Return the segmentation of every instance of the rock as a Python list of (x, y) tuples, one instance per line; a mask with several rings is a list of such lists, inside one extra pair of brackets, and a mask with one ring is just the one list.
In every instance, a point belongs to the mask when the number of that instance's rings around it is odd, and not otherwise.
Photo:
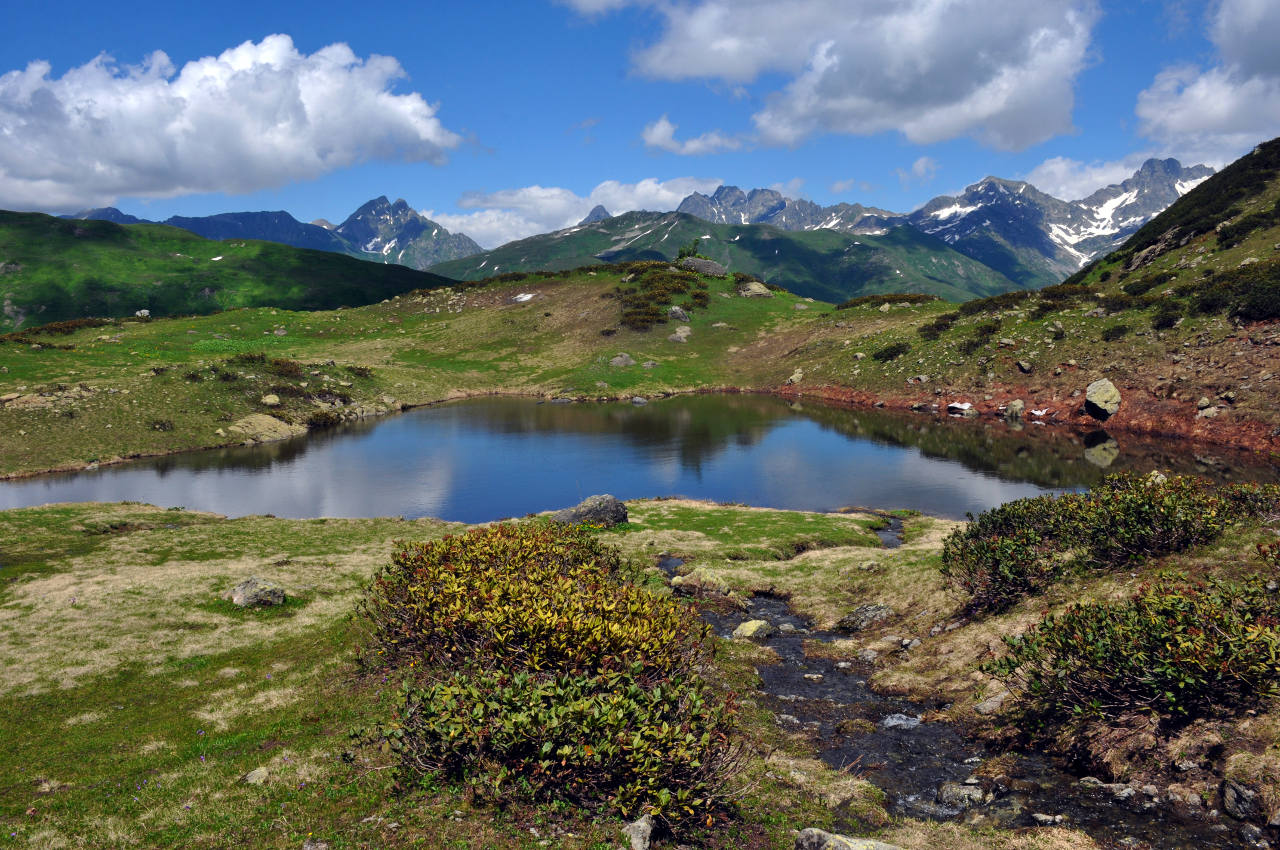
[(808, 828), (801, 831), (797, 836), (794, 846), (794, 850), (902, 850), (899, 847), (871, 839), (847, 837), (842, 835), (829, 833), (815, 828)]
[(269, 774), (268, 770), (264, 767), (259, 767), (250, 771), (241, 778), (242, 783), (256, 786), (264, 784), (268, 778)]
[(1121, 396), (1118, 390), (1110, 380), (1104, 378), (1093, 382), (1086, 388), (1085, 399), (1085, 410), (1093, 418), (1104, 421), (1116, 413), (1121, 403)]
[(264, 607), (280, 605), (286, 601), (286, 594), (280, 586), (268, 581), (264, 581), (251, 576), (238, 584), (223, 595), (223, 599), (229, 600), (238, 607), (249, 607), (253, 606)]
[(628, 515), (626, 505), (611, 495), (604, 494), (590, 496), (576, 506), (558, 511), (550, 517), (553, 521), (572, 524), (585, 523), (609, 527), (628, 521)]
[(267, 394), (261, 397), (261, 403), (266, 406), (271, 407), (279, 407), (281, 404), (281, 400), (277, 394), (271, 393), (273, 394)]
[(149, 309), (140, 309), (135, 312), (135, 317), (142, 318), (150, 318), (150, 313)]
[(1016, 341), (1011, 338), (1000, 338), (998, 341), (998, 345), (1001, 347), (1012, 347), (1016, 346)]
[(1197, 418), (1211, 419), (1216, 417), (1222, 409), (1214, 406), (1198, 411)]
[(658, 365), (656, 361), (649, 360), (651, 361), (646, 361), (642, 364), (642, 368), (649, 370), (654, 368)]
[(624, 837), (629, 841), (631, 850), (649, 850), (651, 835), (653, 828), (653, 819), (651, 815), (646, 814), (637, 820), (623, 827), (621, 831)]
[(1248, 820), (1258, 814), (1258, 809), (1256, 800), (1257, 792), (1233, 780), (1228, 779), (1223, 781), (1221, 791), (1224, 811), (1232, 817), (1241, 820)]
[(306, 434), (307, 426), (288, 423), (268, 414), (260, 413), (245, 417), (228, 426), (227, 431), (242, 435), (247, 442), (265, 442)]
[(1085, 439), (1085, 449), (1083, 454), (1086, 461), (1097, 467), (1105, 469), (1112, 465), (1120, 453), (1120, 447), (1116, 440), (1103, 432), (1101, 432), (1101, 436), (1088, 435)]
[(1006, 406), (1004, 415), (1007, 420), (1016, 421), (1021, 419), (1025, 410), (1026, 406), (1024, 401), (1020, 399), (1016, 399), (1009, 402)]
[(801, 368), (797, 368), (785, 382), (786, 385), (793, 385), (799, 383), (804, 378), (804, 370)]
[(899, 713), (895, 713), (882, 718), (877, 725), (884, 729), (902, 728), (903, 729), (915, 729), (921, 724), (922, 720), (921, 716), (916, 716)]
[(677, 305), (672, 305), (668, 310), (668, 315), (671, 320), (678, 322), (690, 322), (690, 315), (684, 309)]
[(798, 302), (793, 305), (793, 309), (797, 311), (801, 311), (809, 309), (809, 305), (802, 303)]
[(1212, 402), (1209, 398), (1202, 396), (1197, 402), (1197, 409), (1202, 411), (1212, 406)]
[(627, 353), (620, 353), (609, 361), (610, 365), (616, 367), (627, 367), (635, 365), (636, 361)]
[(20, 397), (22, 393), (15, 392), (11, 392), (0, 396), (0, 404), (8, 403)]
[(747, 298), (773, 298), (773, 293), (764, 284), (757, 281), (749, 281), (739, 284), (737, 291), (739, 296)]
[(896, 613), (890, 606), (879, 604), (865, 604), (856, 607), (834, 624), (836, 630), (846, 634), (850, 634), (865, 630), (892, 617)]
[(328, 842), (315, 840), (311, 839), (307, 839), (302, 846), (302, 850), (330, 850), (330, 846)]
[(696, 257), (686, 257), (680, 261), (679, 266), (684, 269), (704, 275), (718, 277), (724, 277), (728, 273), (724, 266), (714, 261)]
[(766, 620), (747, 620), (736, 627), (732, 634), (733, 639), (757, 640), (764, 640), (776, 633), (776, 628)]
[(686, 343), (692, 332), (692, 328), (687, 325), (682, 325), (677, 327), (676, 331), (668, 337), (669, 341), (681, 343)]
[(939, 788), (936, 797), (937, 802), (943, 805), (963, 810), (982, 805), (985, 801), (985, 793), (980, 787), (954, 782), (944, 782)]
[(1024, 360), (1019, 360), (1016, 364), (1020, 372), (1024, 374), (1030, 374), (1033, 370), (1032, 364)]
[(633, 405), (642, 406), (648, 404), (648, 399), (642, 396), (633, 396), (630, 401)]
[(990, 715), (999, 711), (1003, 704), (1010, 696), (1010, 692), (1006, 690), (1002, 690), (979, 703), (975, 706), (975, 712), (981, 715)]

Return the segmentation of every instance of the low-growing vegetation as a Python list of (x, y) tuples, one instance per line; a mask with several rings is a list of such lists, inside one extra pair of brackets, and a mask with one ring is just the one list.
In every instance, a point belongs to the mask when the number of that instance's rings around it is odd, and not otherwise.
[(692, 823), (711, 825), (728, 807), (725, 782), (735, 774), (739, 759), (732, 701), (718, 694), (703, 676), (711, 661), (708, 627), (686, 606), (634, 583), (615, 550), (597, 542), (587, 528), (548, 523), (485, 527), (435, 542), (403, 545), (370, 586), (360, 609), (373, 627), (369, 663), (405, 679), (393, 720), (366, 735), (368, 741), (385, 742), (399, 755), (400, 782), (407, 787), (436, 781), (470, 782), (482, 798), (556, 799), (629, 817), (648, 813), (673, 826)]

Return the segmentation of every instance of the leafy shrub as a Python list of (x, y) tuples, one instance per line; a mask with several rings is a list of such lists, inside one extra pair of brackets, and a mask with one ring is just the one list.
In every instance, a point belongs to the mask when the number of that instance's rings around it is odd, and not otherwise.
[(960, 352), (965, 355), (971, 355), (983, 347), (986, 343), (986, 339), (982, 338), (972, 337), (961, 341), (959, 345)]
[(959, 312), (951, 312), (937, 317), (931, 322), (921, 325), (916, 329), (920, 336), (928, 340), (936, 340), (945, 332), (951, 328), (960, 317)]
[(1273, 226), (1280, 222), (1280, 199), (1270, 209), (1244, 216), (1217, 229), (1218, 247), (1225, 249), (1236, 246), (1254, 231)]
[(542, 523), (486, 527), (432, 542), (402, 544), (367, 590), (359, 609), (374, 631), (369, 657), (404, 673), (411, 662), (415, 671), (402, 688), (394, 721), (376, 733), (399, 754), (402, 781), (427, 773), (484, 783), (492, 793), (563, 799), (632, 816), (647, 811), (672, 823), (712, 820), (725, 803), (723, 784), (739, 762), (732, 732), (733, 703), (720, 699), (699, 675), (710, 662), (709, 628), (685, 605), (632, 584), (616, 550), (599, 543), (582, 527)]
[(1152, 319), (1152, 328), (1155, 330), (1164, 330), (1174, 327), (1182, 316), (1182, 311), (1178, 305), (1173, 303), (1164, 303), (1157, 311)]
[(889, 362), (911, 350), (911, 344), (904, 342), (897, 342), (881, 348), (871, 354), (872, 358), (880, 362)]
[(1037, 294), (1042, 301), (1058, 304), (1074, 303), (1092, 296), (1092, 292), (1089, 287), (1081, 283), (1073, 283), (1066, 282), (1040, 289)]
[(1125, 324), (1117, 324), (1104, 329), (1100, 335), (1101, 339), (1108, 342), (1119, 340), (1128, 334), (1130, 330), (1129, 326)]
[(847, 309), (855, 307), (878, 307), (885, 304), (920, 304), (940, 300), (937, 296), (924, 293), (889, 293), (887, 294), (877, 294), (854, 297), (836, 305), (835, 309)]
[(1258, 579), (1239, 584), (1215, 581), (1193, 582), (1166, 576), (1142, 588), (1127, 601), (1073, 605), (1060, 615), (1050, 615), (1021, 636), (1004, 638), (1010, 654), (983, 666), (986, 671), (1023, 688), (1037, 710), (1050, 716), (1112, 715), (1147, 709), (1167, 716), (1196, 717), (1212, 709), (1242, 707), (1280, 692), (1280, 599)]
[(1256, 546), (1257, 552), (1264, 562), (1274, 570), (1280, 570), (1280, 543), (1269, 543), (1271, 544), (1258, 543)]
[(1193, 307), (1197, 313), (1209, 315), (1224, 312), (1231, 304), (1231, 296), (1228, 290), (1222, 287), (1215, 287), (1202, 290), (1193, 303)]
[(984, 312), (1008, 309), (1018, 305), (1032, 297), (1033, 293), (1029, 291), (1017, 290), (983, 298), (975, 299), (962, 303), (959, 308), (960, 313), (967, 316)]
[(372, 376), (373, 371), (370, 367), (361, 365), (351, 365), (346, 367), (347, 372), (353, 376), (359, 378), (368, 378)]
[(1002, 329), (1002, 321), (996, 317), (985, 322), (980, 323), (974, 326), (972, 330), (972, 336), (976, 339), (987, 340), (993, 337)]
[(985, 512), (944, 540), (941, 572), (950, 585), (970, 596), (969, 608), (976, 611), (1001, 611), (1025, 596), (1043, 589), (1069, 568), (1115, 569), (1207, 542), (1219, 536), (1228, 525), (1244, 517), (1264, 514), (1280, 503), (1280, 485), (1229, 485), (1219, 488), (1194, 477), (1153, 478), (1121, 474), (1109, 476), (1088, 493), (1017, 500)]

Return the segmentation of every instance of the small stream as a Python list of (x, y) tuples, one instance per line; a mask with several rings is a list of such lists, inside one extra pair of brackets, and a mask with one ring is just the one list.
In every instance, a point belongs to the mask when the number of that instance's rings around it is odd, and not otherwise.
[[(924, 819), (955, 820), (1010, 829), (1053, 825), (1080, 828), (1104, 847), (1137, 850), (1221, 850), (1246, 847), (1267, 847), (1259, 830), (1194, 803), (1171, 803), (1159, 789), (1105, 784), (1068, 773), (1040, 755), (1017, 753), (1006, 755), (998, 771), (982, 767), (996, 755), (957, 725), (928, 719), (946, 704), (927, 704), (875, 694), (866, 683), (872, 666), (858, 661), (838, 661), (805, 653), (805, 642), (829, 642), (846, 636), (810, 629), (810, 623), (790, 611), (786, 600), (769, 595), (750, 598), (746, 610), (720, 611), (704, 606), (701, 613), (719, 637), (728, 638), (740, 623), (756, 619), (769, 621), (778, 631), (763, 643), (779, 655), (780, 663), (758, 667), (764, 701), (782, 727), (807, 734), (819, 756), (828, 765), (860, 775), (887, 793), (892, 814)], [(879, 532), (888, 547), (900, 544), (901, 521)], [(657, 566), (670, 574), (684, 563), (679, 558), (663, 556)]]

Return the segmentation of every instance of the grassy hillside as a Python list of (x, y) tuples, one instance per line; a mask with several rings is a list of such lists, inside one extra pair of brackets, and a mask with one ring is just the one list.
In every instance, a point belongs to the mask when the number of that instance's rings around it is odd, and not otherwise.
[(929, 293), (954, 302), (1012, 290), (1019, 287), (1003, 275), (951, 249), (945, 242), (910, 228), (897, 228), (882, 236), (857, 236), (826, 230), (792, 232), (765, 225), (715, 225), (685, 214), (634, 212), (591, 224), (513, 242), (485, 253), (431, 267), (434, 272), (461, 280), (478, 280), (503, 272), (545, 270), (562, 271), (601, 263), (637, 260), (672, 260), (682, 247), (696, 240), (699, 253), (717, 261), (730, 270), (747, 273), (806, 297), (836, 302), (859, 295), (894, 292)]
[(413, 289), (437, 286), (449, 282), (438, 276), (392, 265), (371, 264), (326, 252), (298, 249), (270, 242), (206, 240), (178, 228), (156, 225), (121, 225), (104, 221), (64, 220), (40, 214), (0, 212), (0, 299), (4, 300), (0, 328), (15, 329), (86, 316), (120, 317), (145, 308), (153, 315), (202, 314), (239, 307), (272, 306), (290, 309), (320, 309), (367, 304)]

